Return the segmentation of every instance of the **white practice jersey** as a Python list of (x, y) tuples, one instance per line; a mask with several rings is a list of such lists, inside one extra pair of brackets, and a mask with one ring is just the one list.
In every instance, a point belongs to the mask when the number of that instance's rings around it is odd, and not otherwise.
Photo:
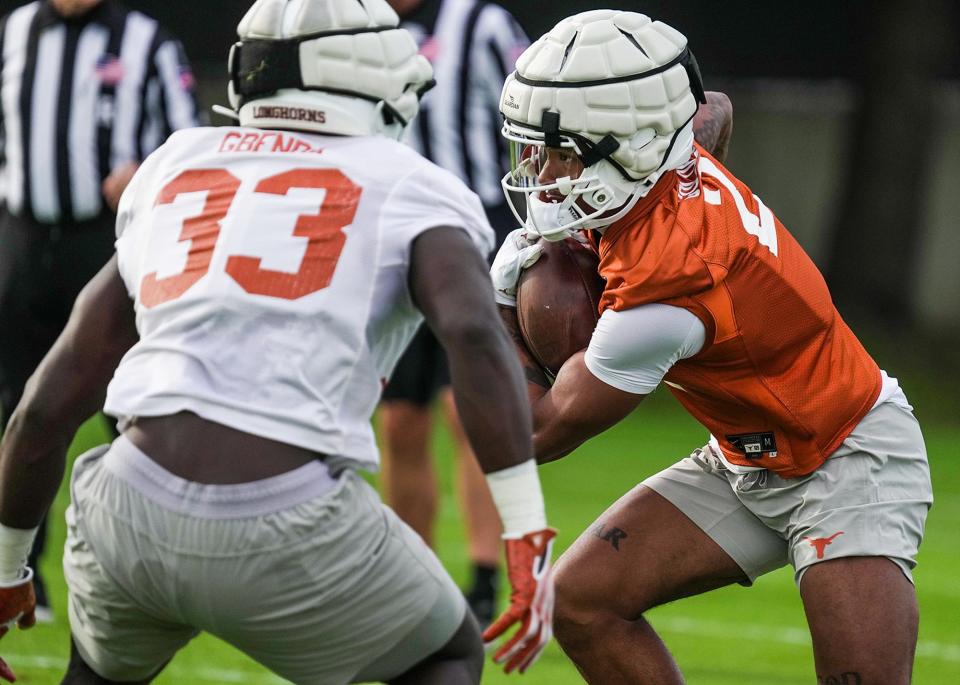
[(407, 289), (411, 242), (423, 231), (440, 225), (463, 228), (483, 255), (493, 248), (493, 236), (477, 196), (455, 177), (401, 144), (381, 137), (333, 137), (222, 126), (178, 131), (143, 164), (122, 198), (117, 220), (117, 248), (120, 272), (135, 305), (140, 341), (125, 355), (108, 389), (106, 411), (126, 424), (132, 417), (166, 415), (185, 410), (246, 432), (375, 467), (379, 460), (370, 421), (385, 381), (422, 320)]

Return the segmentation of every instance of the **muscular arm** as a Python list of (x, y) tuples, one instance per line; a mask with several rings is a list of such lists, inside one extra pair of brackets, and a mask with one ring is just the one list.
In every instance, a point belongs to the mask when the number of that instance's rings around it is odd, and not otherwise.
[(102, 407), (107, 385), (122, 356), (137, 340), (132, 304), (121, 280), (114, 257), (90, 282), (79, 295), (65, 329), (27, 384), (23, 398), (13, 414), (0, 446), (0, 523), (25, 530), (36, 527), (52, 502), (63, 476), (66, 451), (78, 427)]
[(724, 162), (728, 151), (730, 138), (732, 133), (732, 105), (729, 99), (724, 93), (712, 91), (706, 91), (707, 103), (700, 106), (693, 120), (695, 140), (720, 162)]
[(588, 439), (602, 432), (627, 416), (646, 396), (624, 392), (605, 383), (594, 376), (585, 365), (583, 351), (572, 356), (560, 370), (552, 386), (527, 349), (520, 334), (515, 308), (499, 306), (501, 318), (514, 343), (515, 352), (520, 359), (527, 378), (527, 390), (532, 412), (534, 453), (539, 464), (562, 458)]
[(415, 302), (446, 351), (449, 363), (454, 396), (461, 420), (483, 471), (489, 474), (532, 459), (530, 409), (525, 395), (523, 374), (509, 339), (499, 321), (486, 264), (464, 231), (449, 227), (439, 227), (422, 233), (413, 243), (411, 261), (411, 288)]

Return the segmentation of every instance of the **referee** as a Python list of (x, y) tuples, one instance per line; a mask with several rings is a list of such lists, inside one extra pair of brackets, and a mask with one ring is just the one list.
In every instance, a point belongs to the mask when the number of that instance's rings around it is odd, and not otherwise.
[[(77, 293), (113, 254), (115, 212), (119, 198), (141, 160), (174, 130), (199, 124), (193, 77), (180, 44), (148, 17), (110, 0), (39, 0), (17, 8), (0, 20), (0, 431), (21, 397), (25, 383), (63, 328)], [(45, 587), (37, 574), (38, 618), (50, 617)], [(29, 563), (35, 570), (44, 539), (43, 525)]]
[[(530, 44), (524, 32), (504, 7), (482, 0), (389, 0), (402, 19), (401, 25), (414, 35), (424, 56), (432, 63), (437, 84), (424, 96), (417, 118), (408, 130), (410, 144), (436, 164), (458, 175), (480, 198), (499, 241), (517, 225), (499, 184), (509, 166), (505, 142), (500, 133), (499, 95), (506, 75), (513, 70), (515, 59)], [(449, 388), (450, 380), (443, 349), (428, 328), (423, 325), (399, 362), (383, 395), (379, 421), (383, 440), (383, 481), (387, 503), (432, 546), (438, 498), (437, 481), (429, 449), (431, 437), (431, 403), (440, 389), (456, 444), (458, 498), (465, 518), (472, 579), (465, 595), (473, 612), (483, 627), (493, 619), (498, 578), (501, 524), (482, 473), (460, 425)]]

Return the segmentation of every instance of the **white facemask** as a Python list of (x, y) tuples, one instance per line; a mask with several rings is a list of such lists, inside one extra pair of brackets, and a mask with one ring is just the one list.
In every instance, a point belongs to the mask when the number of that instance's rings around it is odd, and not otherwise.
[[(551, 241), (559, 241), (580, 229), (602, 228), (624, 217), (652, 188), (662, 175), (686, 162), (690, 155), (693, 143), (692, 123), (688, 123), (678, 133), (670, 153), (661, 168), (640, 181), (626, 181), (617, 169), (604, 159), (587, 169), (577, 179), (563, 178), (551, 183), (540, 184), (529, 160), (524, 161), (515, 172), (504, 176), (501, 183), (507, 197), (511, 199), (509, 205), (528, 231)], [(565, 196), (561, 202), (545, 202), (540, 199), (540, 193), (557, 190)], [(515, 194), (526, 207), (526, 219), (521, 218), (516, 209)], [(577, 204), (582, 197), (583, 204)]]
[(544, 202), (535, 196), (527, 196), (527, 217), (525, 226), (529, 232), (542, 237), (547, 240), (561, 240), (569, 235), (569, 225), (580, 220), (582, 216), (577, 210), (574, 196), (568, 196), (561, 202)]

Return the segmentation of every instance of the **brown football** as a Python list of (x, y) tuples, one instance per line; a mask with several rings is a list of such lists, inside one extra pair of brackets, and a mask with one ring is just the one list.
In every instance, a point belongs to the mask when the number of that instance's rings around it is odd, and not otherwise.
[(593, 250), (571, 238), (556, 242), (544, 242), (544, 253), (530, 268), (522, 272), (517, 289), (517, 312), (520, 331), (530, 352), (542, 367), (555, 375), (566, 360), (575, 353), (587, 347), (598, 318), (598, 305), (605, 283), (598, 273), (598, 258)]

